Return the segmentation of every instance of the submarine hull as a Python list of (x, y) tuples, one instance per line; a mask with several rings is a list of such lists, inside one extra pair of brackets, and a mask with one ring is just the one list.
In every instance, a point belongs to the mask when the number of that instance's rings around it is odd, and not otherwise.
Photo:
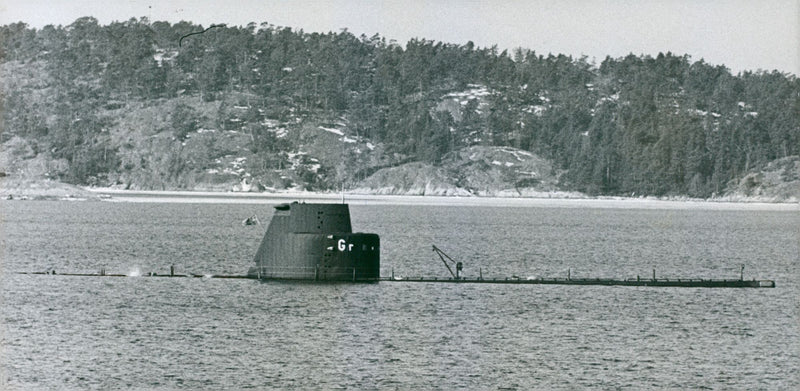
[(263, 279), (315, 280), (320, 281), (375, 281), (379, 280), (380, 262), (380, 239), (376, 233), (351, 233), (349, 210), (347, 204), (305, 204), (293, 203), (278, 206), (255, 257), (255, 266), (248, 271), (248, 276)]

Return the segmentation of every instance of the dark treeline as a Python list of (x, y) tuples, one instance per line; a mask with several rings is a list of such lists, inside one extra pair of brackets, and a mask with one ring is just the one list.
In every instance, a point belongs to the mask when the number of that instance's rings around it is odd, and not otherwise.
[[(186, 22), (174, 24), (133, 19), (104, 26), (88, 16), (66, 26), (47, 26), (37, 30), (20, 23), (0, 27), (1, 61), (40, 69), (50, 76), (35, 88), (4, 90), (5, 141), (13, 134), (36, 141), (39, 148), (71, 162), (69, 180), (80, 183), (90, 176), (120, 169), (105, 131), (115, 121), (102, 111), (132, 102), (193, 95), (212, 102), (234, 93), (247, 93), (250, 110), (243, 120), (254, 141), (253, 152), (269, 154), (279, 147), (261, 124), (265, 118), (287, 121), (293, 116), (347, 119), (347, 131), (383, 145), (388, 152), (435, 164), (449, 151), (476, 144), (515, 147), (544, 155), (567, 173), (561, 178), (569, 188), (596, 194), (632, 194), (709, 196), (721, 192), (729, 181), (772, 160), (800, 153), (800, 83), (796, 76), (773, 72), (746, 72), (733, 76), (726, 68), (668, 53), (655, 57), (630, 55), (623, 58), (606, 58), (599, 64), (562, 55), (541, 55), (529, 50), (506, 51), (415, 39), (402, 46), (379, 36), (355, 36), (349, 32), (309, 33), (265, 24), (242, 27), (216, 26), (201, 34), (180, 37), (209, 28)], [(490, 91), (481, 101), (469, 101), (460, 115), (438, 108), (444, 95), (477, 87)], [(182, 107), (172, 116), (175, 135), (180, 138), (197, 128), (193, 107)]]

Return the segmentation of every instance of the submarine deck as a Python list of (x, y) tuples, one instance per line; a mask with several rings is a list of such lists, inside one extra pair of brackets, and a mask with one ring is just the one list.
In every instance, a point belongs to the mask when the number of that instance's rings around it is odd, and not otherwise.
[[(543, 278), (523, 279), (514, 277), (498, 278), (468, 278), (410, 277), (383, 277), (373, 280), (362, 280), (358, 282), (406, 282), (429, 283), (480, 284), (550, 285), (592, 285), (615, 286), (654, 287), (690, 287), (713, 288), (776, 288), (775, 280), (706, 279), (668, 279), (664, 278), (650, 279), (631, 278), (627, 279), (592, 278)], [(94, 277), (139, 277), (196, 278), (243, 279), (258, 279), (258, 277), (246, 275), (191, 274), (167, 274), (145, 273), (135, 275), (121, 274), (91, 273), (65, 273), (37, 272), (18, 272), (17, 274), (73, 276)]]
[(595, 285), (616, 286), (691, 287), (724, 288), (775, 288), (775, 282), (771, 280), (741, 280), (719, 279), (638, 279), (578, 278), (538, 278), (532, 279), (508, 278), (476, 278), (472, 279), (464, 278), (459, 279), (430, 277), (396, 277), (394, 278), (381, 278), (381, 281), (402, 282), (427, 282), (452, 283), (512, 284), (529, 285)]

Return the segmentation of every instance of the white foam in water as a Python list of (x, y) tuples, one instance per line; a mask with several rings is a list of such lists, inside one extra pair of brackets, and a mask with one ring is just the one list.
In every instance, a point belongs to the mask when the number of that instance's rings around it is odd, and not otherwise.
[(130, 277), (139, 277), (143, 274), (141, 274), (141, 270), (137, 267), (128, 272), (127, 276)]

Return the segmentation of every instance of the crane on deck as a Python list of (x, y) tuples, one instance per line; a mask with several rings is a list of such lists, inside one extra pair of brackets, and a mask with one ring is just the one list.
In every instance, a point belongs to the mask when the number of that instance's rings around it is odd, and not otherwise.
[[(463, 268), (463, 263), (455, 260), (445, 253), (440, 249), (434, 245), (432, 247), (434, 252), (438, 255), (446, 267), (449, 272), (456, 281), (461, 279), (460, 275)], [(455, 274), (453, 270), (450, 265), (451, 263), (455, 265)]]

